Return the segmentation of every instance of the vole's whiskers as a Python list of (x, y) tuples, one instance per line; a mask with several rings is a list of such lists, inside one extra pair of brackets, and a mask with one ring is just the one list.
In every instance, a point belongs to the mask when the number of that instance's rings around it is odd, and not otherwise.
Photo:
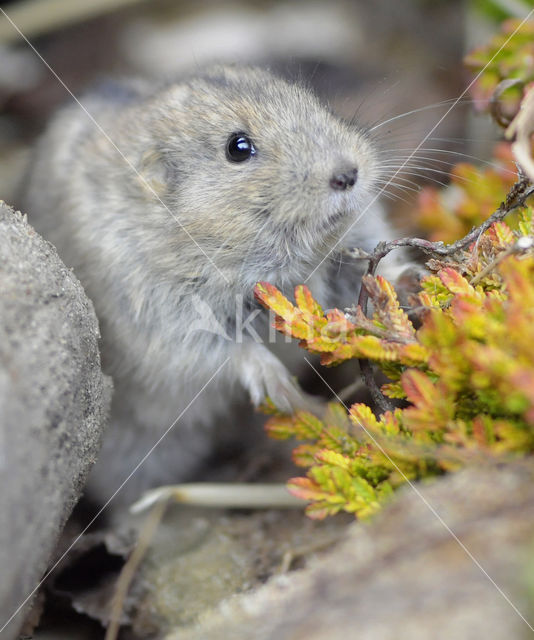
[(395, 176), (386, 174), (383, 174), (377, 182), (385, 186), (395, 186), (400, 188), (405, 185), (413, 185), (408, 189), (411, 191), (419, 191), (421, 187), (418, 183), (410, 179), (399, 173), (399, 174)]
[[(412, 175), (434, 181), (435, 180), (434, 176), (426, 174), (434, 174), (450, 177), (450, 172), (440, 169), (433, 168), (428, 166), (411, 164), (404, 167), (398, 172), (402, 175)], [(455, 175), (455, 180), (474, 184), (475, 180), (463, 176)], [(389, 172), (384, 172), (384, 175), (394, 175), (395, 166), (389, 168)]]
[(387, 199), (395, 202), (400, 201), (405, 204), (410, 205), (411, 201), (396, 192), (399, 191), (405, 191), (405, 188), (399, 185), (395, 184), (391, 184), (387, 187), (393, 186), (397, 191), (387, 191), (385, 190), (381, 193), (381, 197), (387, 198)]
[[(379, 195), (390, 200), (399, 200), (407, 204), (413, 203), (413, 195), (420, 192), (421, 188), (417, 186), (415, 187), (399, 182), (389, 182), (385, 180), (377, 180), (377, 185), (385, 190)], [(400, 193), (404, 193), (410, 197), (410, 201), (404, 197), (400, 195)]]
[(391, 117), (385, 120), (373, 123), (368, 130), (370, 133), (390, 123), (406, 117), (430, 110), (449, 106), (453, 103), (457, 105), (464, 104), (475, 104), (479, 101), (470, 98), (466, 98), (459, 101), (457, 98), (451, 98), (430, 105), (426, 105)]
[(427, 161), (434, 163), (438, 163), (445, 164), (449, 166), (454, 166), (455, 162), (432, 156), (433, 155), (423, 155), (423, 152), (432, 152), (427, 149), (421, 150), (410, 157), (410, 154), (402, 153), (394, 153), (399, 150), (396, 149), (389, 153), (385, 152), (381, 152), (379, 155), (385, 158), (381, 164), (387, 163), (392, 161), (403, 162), (408, 158), (413, 159)]
[[(497, 162), (491, 161), (463, 152), (458, 151), (426, 147), (424, 150), (431, 153), (442, 154), (446, 154), (474, 161), (482, 165), (494, 168), (505, 173), (509, 173), (511, 175), (517, 175), (516, 171), (506, 168), (504, 165)], [(399, 149), (395, 149), (395, 151), (405, 151), (409, 152), (410, 148), (403, 148)], [(435, 162), (444, 162), (437, 158), (431, 160)], [(385, 154), (388, 152), (382, 151), (380, 152)], [(413, 157), (418, 157), (415, 153)], [(453, 165), (457, 163), (450, 163)]]
[[(439, 180), (433, 176), (429, 176), (422, 172), (412, 171), (403, 171), (399, 175), (402, 179), (405, 175), (409, 175), (415, 177), (423, 179), (421, 180), (432, 182), (446, 188), (447, 184), (443, 181)], [(417, 191), (420, 191), (423, 186), (419, 185)], [(445, 175), (448, 176), (448, 175), (445, 171)]]
[[(497, 161), (486, 160), (462, 151), (430, 147), (423, 147), (415, 152), (411, 147), (394, 147), (390, 149), (380, 149), (378, 153), (382, 181), (381, 185), (387, 190), (389, 186), (394, 190), (399, 188), (399, 183), (405, 186), (409, 184), (421, 188), (418, 183), (408, 180), (407, 176), (420, 179), (425, 182), (432, 182), (441, 186), (446, 186), (451, 175), (451, 169), (462, 161), (468, 161), (515, 177), (518, 173)], [(476, 184), (474, 179), (455, 173), (454, 181), (469, 184)], [(439, 175), (443, 177), (445, 181), (438, 179)]]
[[(424, 164), (417, 164), (410, 162), (400, 165), (396, 163), (390, 163), (383, 166), (383, 175), (388, 176), (393, 176), (397, 174), (404, 175), (411, 175), (420, 177), (426, 180), (436, 181), (433, 175), (428, 174), (442, 175), (448, 178), (451, 176), (451, 171), (437, 168)], [(453, 179), (457, 182), (461, 182), (475, 184), (476, 180), (456, 173)], [(504, 172), (514, 176), (518, 175), (514, 172), (503, 169)], [(454, 168), (455, 163), (443, 163)], [(493, 168), (499, 168), (498, 165), (493, 164)]]

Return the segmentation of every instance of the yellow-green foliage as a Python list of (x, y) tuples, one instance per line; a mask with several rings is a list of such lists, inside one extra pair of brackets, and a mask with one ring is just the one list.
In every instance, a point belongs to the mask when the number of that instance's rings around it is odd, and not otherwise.
[(390, 380), (381, 390), (390, 397), (407, 399), (409, 406), (376, 417), (368, 406), (355, 403), (348, 412), (341, 404), (331, 404), (323, 420), (302, 411), (291, 417), (275, 413), (266, 426), (271, 436), (304, 441), (294, 451), (295, 464), (308, 469), (306, 476), (292, 479), (288, 485), (291, 492), (309, 501), (308, 514), (317, 519), (343, 510), (365, 517), (375, 512), (397, 486), (409, 481), (454, 470), (477, 460), (534, 453), (534, 254), (516, 250), (518, 238), (533, 236), (532, 210), (523, 210), (516, 232), (503, 222), (495, 223), (475, 245), (451, 261), (430, 260), (429, 266), (435, 272), (424, 279), (418, 298), (421, 326), (416, 329), (398, 302), (393, 286), (381, 277), (366, 277), (365, 284), (373, 303), (374, 313), (370, 320), (358, 310), (349, 319), (338, 309), (325, 313), (303, 285), (295, 289), (296, 306), (267, 282), (256, 285), (257, 298), (276, 313), (275, 327), (279, 330), (298, 339), (309, 352), (321, 354), (322, 365), (334, 365), (351, 358), (367, 358), (379, 365)]

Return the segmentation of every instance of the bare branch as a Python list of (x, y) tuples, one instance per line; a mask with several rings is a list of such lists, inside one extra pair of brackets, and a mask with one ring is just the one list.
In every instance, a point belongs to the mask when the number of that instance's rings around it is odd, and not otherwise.
[[(380, 242), (370, 254), (358, 249), (349, 252), (352, 257), (370, 261), (365, 275), (374, 276), (381, 260), (392, 251), (401, 247), (410, 247), (415, 248), (434, 258), (452, 256), (477, 241), (492, 224), (503, 219), (514, 210), (523, 206), (528, 197), (534, 194), (534, 186), (528, 178), (522, 177), (512, 186), (505, 200), (493, 214), (479, 226), (473, 228), (466, 236), (455, 242), (447, 245), (440, 241), (434, 242), (419, 238), (402, 238), (388, 242)], [(373, 400), (382, 412), (392, 410), (396, 407), (381, 392), (375, 380), (370, 361), (366, 359), (358, 359), (363, 379), (371, 394)], [(363, 314), (367, 315), (369, 295), (367, 290), (362, 283), (357, 304)]]

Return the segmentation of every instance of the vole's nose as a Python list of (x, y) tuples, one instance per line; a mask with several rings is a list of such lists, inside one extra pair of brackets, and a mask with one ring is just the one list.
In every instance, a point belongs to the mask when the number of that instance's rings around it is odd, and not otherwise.
[(358, 168), (351, 168), (346, 170), (342, 170), (334, 173), (334, 174), (330, 179), (330, 185), (332, 189), (341, 191), (352, 188), (355, 185), (358, 173)]

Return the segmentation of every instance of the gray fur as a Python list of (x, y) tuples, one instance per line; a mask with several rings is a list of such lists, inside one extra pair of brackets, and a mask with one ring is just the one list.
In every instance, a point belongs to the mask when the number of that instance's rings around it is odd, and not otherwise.
[[(199, 325), (194, 299), (208, 303), (221, 327), (232, 327), (237, 296), (243, 296), (245, 310), (254, 308), (253, 287), (260, 280), (270, 281), (291, 295), (291, 287), (304, 281), (372, 199), (380, 174), (377, 151), (366, 133), (339, 120), (304, 87), (284, 81), (261, 69), (221, 66), (170, 84), (155, 86), (138, 82), (116, 91), (109, 89), (90, 95), (82, 102), (123, 153), (127, 163), (77, 104), (69, 105), (58, 114), (39, 144), (27, 181), (24, 205), (36, 227), (57, 246), (65, 262), (73, 267), (94, 303), (101, 324), (103, 363), (116, 382), (111, 425), (91, 486), (104, 499), (223, 364), (223, 369), (186, 413), (169, 438), (138, 472), (130, 496), (147, 485), (187, 477), (210, 446), (209, 429), (227, 412), (231, 399), (240, 397), (243, 386), (256, 404), (269, 394), (280, 407), (297, 406), (302, 398), (285, 366), (262, 344), (249, 340), (239, 344), (220, 335), (190, 329)], [(344, 245), (372, 245), (390, 235), (375, 206), (358, 222), (344, 240)], [(245, 130), (254, 142), (258, 153), (245, 163), (230, 163), (224, 155), (228, 135)], [(333, 190), (328, 183), (333, 174), (346, 167), (358, 168), (357, 185), (346, 191)], [(329, 273), (337, 264), (328, 258), (308, 283), (319, 298), (326, 296)], [(353, 303), (356, 292), (349, 299), (323, 302)]]

